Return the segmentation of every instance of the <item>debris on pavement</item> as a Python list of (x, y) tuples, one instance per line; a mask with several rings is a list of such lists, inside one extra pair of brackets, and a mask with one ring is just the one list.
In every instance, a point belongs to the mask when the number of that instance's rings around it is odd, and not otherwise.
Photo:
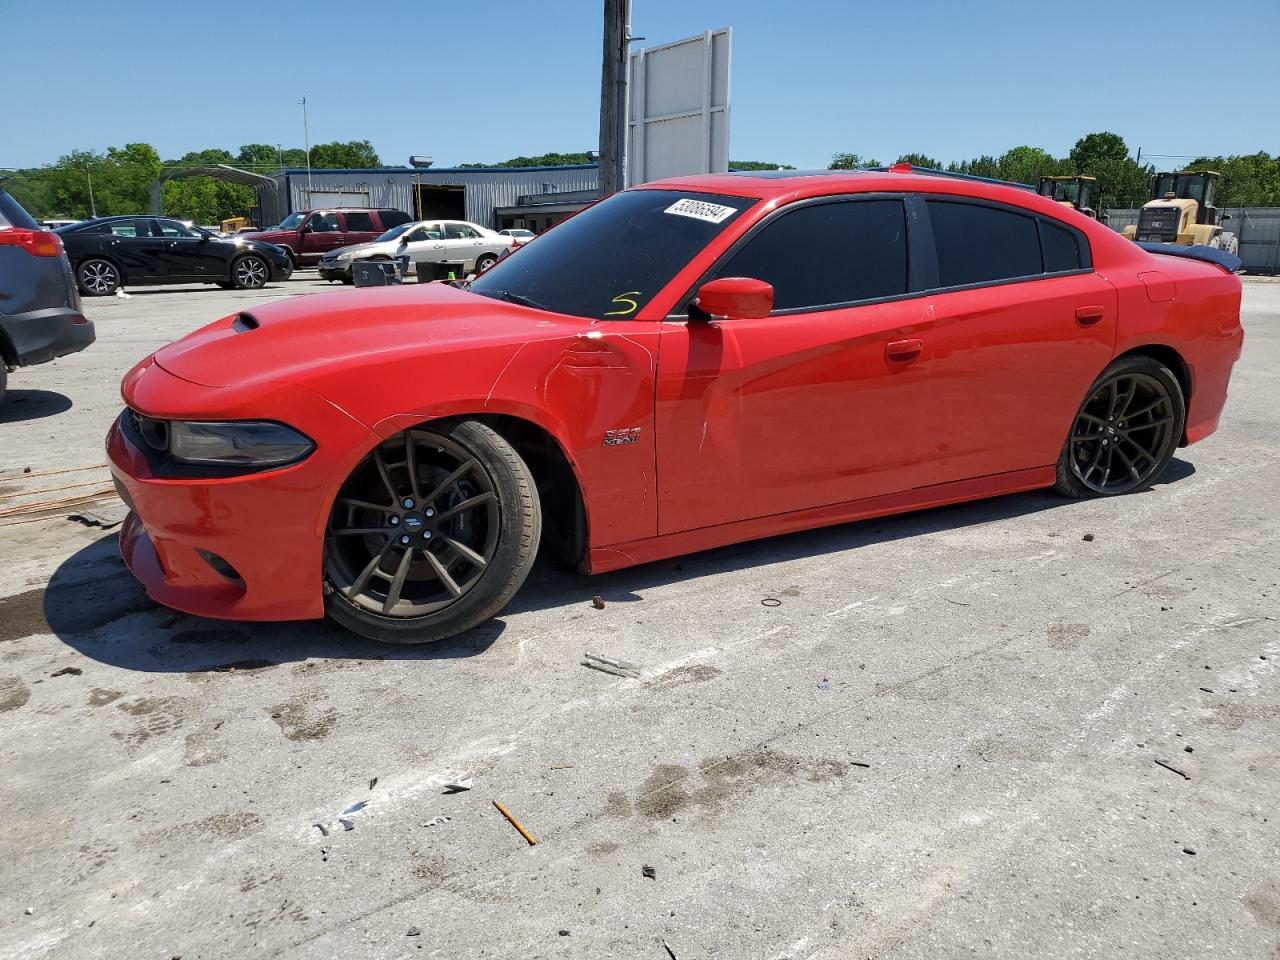
[(432, 827), (451, 821), (451, 817), (442, 815), (436, 817), (431, 820), (424, 822), (421, 826), (428, 827)]
[(1095, 539), (1095, 535), (1092, 533), (1087, 533), (1083, 535), (1082, 540), (1085, 542), (1093, 542)]
[(1189, 847), (1183, 847), (1182, 852), (1188, 855), (1195, 856), (1196, 852), (1193, 848)]
[(373, 790), (378, 782), (379, 778), (375, 776), (369, 782), (369, 790)]
[(761, 600), (761, 604), (767, 607), (773, 608), (782, 606), (782, 602), (780, 599), (769, 597)]
[(871, 765), (868, 763), (856, 761), (850, 761), (850, 765), (861, 768), (869, 769)]
[(369, 801), (363, 800), (355, 803), (341, 812), (344, 814), (352, 814), (362, 811), (367, 806)]
[(955, 605), (966, 606), (970, 606), (971, 604), (967, 602), (955, 600), (951, 598), (947, 597), (945, 600), (950, 603)]
[(567, 937), (570, 935), (570, 931), (567, 929), (558, 929), (558, 935), (562, 937)]
[(69, 666), (61, 669), (49, 675), (53, 678), (64, 676), (80, 676), (83, 672), (81, 668)]
[(34, 911), (32, 907), (27, 907), (24, 911), (25, 915), (33, 915)]
[(410, 926), (406, 932), (406, 937), (416, 937), (421, 935), (421, 931), (419, 927), (415, 926)]
[(521, 835), (527, 842), (531, 846), (536, 845), (538, 841), (528, 833), (525, 829), (497, 800), (491, 801), (495, 807), (511, 824)]
[(1160, 759), (1157, 758), (1153, 761), (1159, 766), (1177, 774), (1185, 780), (1191, 780), (1192, 778), (1186, 773), (1172, 765)]
[(314, 823), (313, 826), (317, 828), (320, 832), (323, 837), (328, 837), (330, 832), (326, 825), (319, 823)]
[(826, 690), (830, 689), (830, 683), (828, 679), (824, 677), (817, 685), (818, 690)]
[(592, 604), (595, 609), (602, 610), (605, 608), (605, 602), (601, 595), (595, 595), (592, 599)]
[(656, 880), (656, 871), (653, 866), (645, 864), (646, 865), (642, 865), (642, 877)]
[(662, 945), (671, 960), (678, 960), (678, 957), (673, 949), (665, 939), (662, 940)]
[(633, 663), (595, 653), (587, 650), (583, 655), (581, 665), (610, 674), (635, 679), (640, 677), (640, 667)]
[(473, 787), (473, 778), (470, 774), (456, 780), (444, 783), (443, 786), (445, 793), (454, 793), (471, 790)]
[(339, 818), (339, 822), (345, 831), (352, 831), (355, 827), (354, 821), (344, 818)]

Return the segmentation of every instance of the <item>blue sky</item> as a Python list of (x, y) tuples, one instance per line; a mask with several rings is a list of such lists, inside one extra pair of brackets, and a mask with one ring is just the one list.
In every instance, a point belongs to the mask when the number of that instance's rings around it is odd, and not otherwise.
[[(256, 142), (302, 145), (300, 96), (309, 99), (312, 142), (368, 138), (386, 163), (402, 163), (413, 153), (432, 154), (438, 166), (594, 147), (597, 136), (602, 0), (413, 0), (404, 3), (258, 2), (0, 0), (6, 106), (0, 128), (0, 167), (45, 164), (68, 150), (148, 141), (168, 160), (192, 149)], [(1029, 2), (849, 0), (634, 0), (633, 31), (652, 45), (728, 24), (735, 29), (731, 154), (735, 157), (823, 167), (838, 150), (887, 161), (912, 150), (950, 161), (1030, 143), (1062, 155), (1087, 131), (1112, 130), (1149, 155), (1280, 152), (1280, 0), (1056, 2), (1041, 13)]]

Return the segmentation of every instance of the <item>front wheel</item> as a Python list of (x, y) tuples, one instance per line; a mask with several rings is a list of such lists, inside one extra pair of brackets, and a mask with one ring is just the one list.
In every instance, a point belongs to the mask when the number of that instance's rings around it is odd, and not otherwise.
[(1068, 497), (1081, 498), (1116, 495), (1131, 492), (1157, 479), (1167, 466), (1183, 434), (1186, 414), (1185, 398), (1180, 383), (1169, 368), (1153, 358), (1139, 355), (1121, 359), (1111, 364), (1095, 381), (1081, 406), (1058, 461), (1056, 491)]
[(533, 477), (524, 461), (500, 435), (475, 420), (450, 420), (410, 429), (378, 445), (355, 469), (339, 490), (327, 527), (324, 550), (327, 613), (337, 622), (369, 638), (394, 643), (422, 643), (443, 640), (477, 625), (498, 613), (523, 583), (532, 565), (541, 534), (541, 509)]
[(77, 282), (82, 293), (87, 296), (108, 296), (114, 294), (121, 286), (121, 275), (114, 263), (104, 259), (92, 258), (81, 263), (76, 272)]
[(259, 289), (266, 285), (270, 275), (269, 267), (263, 259), (255, 255), (247, 254), (236, 259), (231, 265), (231, 281), (237, 289)]

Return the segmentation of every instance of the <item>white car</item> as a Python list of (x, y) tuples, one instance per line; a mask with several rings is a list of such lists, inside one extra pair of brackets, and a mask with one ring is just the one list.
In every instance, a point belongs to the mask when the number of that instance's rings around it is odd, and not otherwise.
[(536, 235), (531, 231), (527, 229), (517, 228), (509, 228), (497, 231), (500, 235), (509, 237), (515, 240), (517, 245), (522, 245), (535, 238)]
[(483, 272), (518, 243), (515, 239), (470, 222), (450, 220), (427, 220), (407, 223), (394, 227), (372, 241), (340, 248), (326, 254), (318, 264), (321, 279), (351, 282), (351, 262), (358, 260), (396, 260), (407, 256), (410, 263), (461, 262), (460, 275)]

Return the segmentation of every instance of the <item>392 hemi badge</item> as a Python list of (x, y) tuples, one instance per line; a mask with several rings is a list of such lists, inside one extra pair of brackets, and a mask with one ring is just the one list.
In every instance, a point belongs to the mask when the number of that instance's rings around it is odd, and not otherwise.
[(641, 431), (640, 427), (629, 428), (606, 431), (602, 445), (607, 446), (612, 446), (638, 443), (638, 438)]

